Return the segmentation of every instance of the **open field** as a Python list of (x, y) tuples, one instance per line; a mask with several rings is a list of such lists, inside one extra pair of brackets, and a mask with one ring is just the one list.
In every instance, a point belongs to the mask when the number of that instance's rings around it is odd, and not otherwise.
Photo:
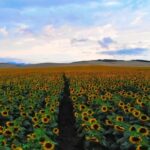
[(150, 144), (150, 90), (150, 67), (139, 67), (107, 66), (91, 65), (89, 66), (62, 66), (42, 68), (38, 67), (26, 68), (1, 68), (0, 71), (0, 150), (72, 150), (149, 150)]

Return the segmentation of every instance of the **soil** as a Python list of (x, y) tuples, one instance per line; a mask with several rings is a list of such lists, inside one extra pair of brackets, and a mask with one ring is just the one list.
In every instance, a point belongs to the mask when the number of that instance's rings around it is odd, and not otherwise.
[(83, 145), (84, 139), (80, 137), (77, 136), (77, 131), (75, 125), (75, 119), (73, 111), (73, 107), (72, 102), (70, 98), (69, 83), (69, 78), (68, 80), (64, 74), (64, 83), (65, 81), (64, 93), (63, 97), (60, 103), (59, 110), (58, 122), (59, 126), (60, 134), (58, 140), (59, 145), (58, 150), (84, 150)]

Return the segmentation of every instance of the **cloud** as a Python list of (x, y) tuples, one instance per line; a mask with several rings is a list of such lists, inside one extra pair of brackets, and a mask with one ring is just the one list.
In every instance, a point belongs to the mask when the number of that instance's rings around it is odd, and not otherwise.
[(112, 44), (116, 42), (110, 37), (105, 37), (101, 40), (97, 42), (102, 46), (100, 47), (107, 48)]
[(9, 35), (8, 34), (8, 32), (5, 27), (1, 27), (3, 28), (0, 28), (0, 35), (5, 36)]
[(106, 51), (100, 52), (101, 54), (112, 55), (138, 55), (143, 53), (144, 52), (148, 50), (144, 48), (130, 48), (128, 49), (122, 49), (111, 51)]

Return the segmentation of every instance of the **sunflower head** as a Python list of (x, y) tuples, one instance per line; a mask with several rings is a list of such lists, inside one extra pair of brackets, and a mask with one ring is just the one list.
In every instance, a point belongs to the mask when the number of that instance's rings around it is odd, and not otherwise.
[(113, 125), (112, 121), (108, 120), (107, 118), (105, 121), (105, 124), (108, 126), (113, 126)]
[(149, 117), (147, 115), (143, 114), (142, 113), (139, 117), (140, 120), (144, 122), (149, 120)]
[(149, 148), (147, 146), (141, 145), (137, 145), (136, 150), (147, 150)]
[(55, 149), (55, 145), (53, 143), (49, 141), (45, 141), (43, 144), (43, 150), (54, 150)]
[(94, 123), (92, 124), (91, 125), (91, 129), (94, 130), (100, 130), (100, 125), (98, 123)]
[(13, 134), (11, 130), (7, 129), (5, 131), (4, 129), (3, 135), (6, 137), (11, 137)]
[(138, 132), (145, 136), (149, 135), (149, 130), (145, 127), (140, 127), (139, 129), (138, 127)]
[(2, 111), (1, 114), (3, 117), (7, 117), (9, 115), (8, 111), (4, 110), (6, 111)]
[(131, 136), (130, 135), (129, 140), (132, 144), (139, 144), (142, 140), (143, 139), (139, 136)]
[(116, 121), (118, 121), (122, 122), (124, 119), (122, 116), (117, 116), (116, 119)]
[(115, 130), (120, 132), (124, 132), (125, 129), (123, 129), (125, 128), (118, 125), (115, 125), (114, 128)]
[(136, 128), (133, 124), (131, 127), (130, 125), (129, 131), (132, 131), (130, 132), (135, 131), (136, 131)]
[(134, 117), (139, 117), (141, 113), (141, 112), (137, 110), (133, 110), (133, 112), (132, 113)]
[(59, 129), (58, 128), (54, 128), (53, 131), (54, 134), (59, 135)]
[(101, 112), (105, 112), (104, 113), (108, 111), (108, 110), (107, 106), (102, 106), (101, 108)]
[(43, 116), (45, 117), (42, 117), (41, 121), (43, 122), (41, 123), (47, 124), (51, 121), (50, 120), (47, 116)]

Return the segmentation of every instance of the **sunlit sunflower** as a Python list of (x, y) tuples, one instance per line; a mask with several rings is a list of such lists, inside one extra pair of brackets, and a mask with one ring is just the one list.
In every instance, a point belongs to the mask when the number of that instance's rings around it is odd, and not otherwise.
[(89, 121), (89, 117), (87, 116), (82, 116), (82, 120), (85, 121)]
[(2, 111), (1, 114), (3, 117), (7, 117), (9, 115), (8, 111)]
[(82, 116), (85, 117), (83, 116), (88, 116), (88, 112), (84, 111), (86, 112), (82, 112)]
[(46, 140), (45, 137), (41, 137), (39, 140), (40, 145), (41, 144), (44, 144), (45, 140)]
[(136, 131), (136, 128), (133, 124), (131, 127), (130, 125), (129, 131)]
[(58, 128), (54, 128), (53, 131), (54, 134), (59, 135), (59, 129)]
[(97, 119), (96, 121), (96, 118), (90, 118), (89, 121), (91, 124), (94, 123), (96, 123)]
[(33, 123), (37, 123), (38, 122), (38, 118), (37, 117), (33, 117), (32, 120)]
[(81, 111), (85, 109), (86, 107), (86, 106), (82, 104), (80, 105), (79, 106), (79, 110)]
[(4, 127), (0, 126), (0, 134), (4, 133), (3, 132), (3, 128)]
[(124, 102), (120, 101), (118, 104), (119, 107), (123, 107), (124, 106)]
[(101, 112), (105, 112), (104, 113), (108, 111), (108, 110), (107, 106), (102, 106), (101, 108)]
[(139, 117), (140, 120), (144, 122), (149, 120), (149, 117), (147, 115), (141, 114)]
[(138, 132), (145, 136), (149, 135), (149, 130), (145, 127), (140, 127), (139, 129), (138, 127)]
[(124, 132), (125, 129), (123, 129), (125, 128), (118, 125), (114, 125), (114, 129), (117, 131), (122, 132)]
[(143, 145), (138, 145), (136, 148), (136, 150), (148, 150), (148, 147)]
[(55, 145), (53, 143), (49, 141), (45, 141), (43, 144), (43, 150), (54, 150), (55, 149)]
[(16, 149), (14, 148), (18, 147), (14, 144), (11, 144), (11, 149), (14, 150)]
[(11, 137), (13, 134), (11, 130), (7, 129), (5, 131), (4, 129), (3, 135), (6, 137)]
[(95, 113), (91, 110), (88, 110), (87, 112), (89, 116), (90, 114), (90, 116), (94, 114)]
[(105, 124), (109, 126), (113, 126), (113, 125), (112, 121), (111, 121), (107, 119), (105, 120)]
[(9, 121), (7, 121), (6, 124), (7, 127), (14, 126), (14, 123)]
[(98, 143), (100, 142), (98, 138), (94, 137), (85, 136), (87, 137), (84, 138), (88, 141)]
[(116, 119), (116, 121), (118, 121), (122, 122), (124, 119), (122, 116), (117, 116)]
[(137, 110), (133, 110), (133, 112), (132, 113), (134, 117), (139, 117), (141, 113), (141, 112)]
[(46, 117), (42, 117), (41, 121), (43, 121), (41, 122), (45, 124), (49, 123), (50, 119), (49, 118), (45, 116)]
[(94, 123), (92, 124), (91, 125), (91, 129), (94, 130), (100, 130), (100, 125), (98, 123)]
[(23, 150), (23, 148), (21, 147), (17, 147), (13, 150)]
[(139, 144), (142, 140), (143, 139), (139, 136), (140, 137), (135, 136), (131, 136), (130, 135), (129, 140), (132, 144)]

